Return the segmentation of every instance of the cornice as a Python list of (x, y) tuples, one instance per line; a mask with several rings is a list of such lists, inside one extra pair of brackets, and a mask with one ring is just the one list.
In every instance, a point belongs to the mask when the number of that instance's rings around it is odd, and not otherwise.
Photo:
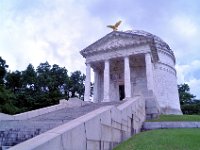
[(174, 66), (176, 64), (176, 60), (173, 52), (172, 53), (168, 51), (162, 49), (158, 49), (158, 53), (159, 52), (172, 58), (174, 62)]
[[(116, 50), (122, 49), (141, 46), (142, 45), (149, 45), (152, 52), (153, 60), (153, 61), (157, 62), (159, 60), (155, 43), (154, 38), (150, 37), (146, 37), (142, 35), (135, 35), (128, 33), (116, 31), (115, 31), (108, 34), (94, 43), (84, 49), (80, 52), (85, 58), (89, 56), (94, 55), (101, 53), (105, 53), (113, 51), (118, 51)], [(109, 39), (111, 43), (109, 43), (106, 47), (100, 48), (97, 47), (105, 46), (106, 45), (104, 44), (109, 42)]]

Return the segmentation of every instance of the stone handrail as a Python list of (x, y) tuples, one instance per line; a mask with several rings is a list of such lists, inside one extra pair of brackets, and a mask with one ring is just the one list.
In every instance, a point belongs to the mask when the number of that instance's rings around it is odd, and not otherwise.
[(0, 121), (3, 120), (25, 120), (41, 115), (52, 112), (58, 110), (63, 109), (69, 107), (77, 107), (75, 106), (79, 107), (82, 106), (86, 104), (87, 103), (83, 101), (78, 99), (79, 98), (70, 98), (68, 101), (63, 99), (64, 100), (60, 100), (59, 104), (47, 107), (34, 110), (18, 114), (14, 115), (9, 115), (1, 113), (0, 114)]

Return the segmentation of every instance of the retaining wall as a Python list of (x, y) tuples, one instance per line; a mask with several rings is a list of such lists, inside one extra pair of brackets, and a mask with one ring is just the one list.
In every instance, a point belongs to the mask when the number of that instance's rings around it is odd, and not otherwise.
[(200, 122), (188, 122), (182, 121), (184, 122), (144, 122), (143, 126), (143, 130), (149, 130), (160, 129), (164, 129), (179, 128), (200, 128)]
[(117, 107), (111, 106), (102, 107), (87, 114), (69, 122), (46, 132), (26, 141), (15, 146), (10, 148), (10, 150), (62, 150), (110, 150), (122, 141), (126, 140), (130, 137), (135, 133), (139, 132), (145, 119), (145, 105), (144, 100), (140, 97), (135, 97), (135, 98), (128, 100), (122, 104)]

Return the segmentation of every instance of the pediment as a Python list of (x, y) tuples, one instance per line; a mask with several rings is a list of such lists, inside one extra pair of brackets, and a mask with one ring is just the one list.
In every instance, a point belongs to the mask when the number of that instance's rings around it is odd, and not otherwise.
[(149, 38), (142, 35), (133, 34), (125, 33), (126, 32), (113, 31), (97, 41), (87, 47), (80, 52), (84, 57), (91, 56), (89, 55), (94, 55), (100, 53), (105, 53), (111, 51), (129, 47), (134, 46), (138, 46), (146, 44), (148, 44), (153, 51), (157, 50), (156, 49), (156, 47), (152, 46), (156, 44), (154, 44), (154, 40), (153, 38)]

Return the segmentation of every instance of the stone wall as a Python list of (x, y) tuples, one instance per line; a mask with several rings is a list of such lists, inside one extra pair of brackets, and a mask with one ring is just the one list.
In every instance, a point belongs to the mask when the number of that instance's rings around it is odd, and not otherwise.
[(155, 94), (157, 98), (159, 105), (161, 108), (161, 113), (166, 114), (181, 114), (179, 98), (178, 94), (177, 79), (176, 75), (176, 71), (166, 64), (158, 63), (157, 63), (155, 67), (155, 71), (154, 73), (155, 77), (154, 78)]
[(193, 122), (195, 121), (191, 122), (193, 121), (188, 122), (184, 121), (177, 121), (173, 122), (145, 122), (143, 125), (143, 130), (148, 130), (161, 129), (165, 129), (180, 128), (200, 128), (200, 122)]
[(41, 115), (51, 112), (61, 109), (65, 108), (66, 106), (67, 105), (59, 104), (57, 105), (55, 105), (39, 109), (26, 112), (14, 115), (12, 116), (14, 116), (14, 120), (24, 120), (28, 119)]
[(132, 135), (139, 132), (145, 119), (145, 101), (139, 96), (132, 99), (127, 100), (122, 104), (117, 107), (113, 106), (108, 106), (100, 108), (67, 123), (57, 127), (22, 143), (10, 148), (10, 150), (44, 150), (48, 149), (55, 150), (81, 150), (107, 150), (111, 149), (121, 142), (127, 139)]
[(14, 116), (13, 115), (3, 114), (5, 113), (0, 113), (0, 121), (3, 120), (14, 120)]

